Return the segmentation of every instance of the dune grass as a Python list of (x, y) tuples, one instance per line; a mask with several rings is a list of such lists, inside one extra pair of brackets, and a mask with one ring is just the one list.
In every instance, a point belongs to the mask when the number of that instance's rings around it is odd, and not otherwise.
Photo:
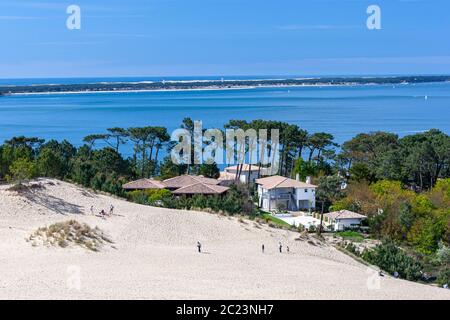
[(71, 220), (64, 222), (56, 223), (49, 226), (40, 228), (33, 233), (27, 240), (31, 242), (33, 246), (43, 245), (54, 246), (58, 246), (64, 248), (73, 245), (77, 245), (92, 251), (98, 251), (103, 244), (112, 242), (98, 227), (92, 228), (88, 225), (84, 223), (80, 223), (75, 220)]

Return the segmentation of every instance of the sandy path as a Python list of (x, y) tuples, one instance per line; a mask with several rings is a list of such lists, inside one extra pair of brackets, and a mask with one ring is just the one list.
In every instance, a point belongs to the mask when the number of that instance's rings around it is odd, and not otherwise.
[[(368, 272), (368, 268), (329, 246), (316, 246), (295, 239), (296, 233), (256, 226), (253, 222), (240, 223), (236, 219), (205, 213), (160, 209), (137, 205), (102, 195), (92, 193), (70, 184), (54, 180), (41, 180), (46, 189), (36, 191), (24, 197), (6, 190), (6, 186), (0, 187), (0, 298), (51, 299), (300, 299), (450, 299), (450, 291), (387, 277), (375, 277), (375, 281), (380, 280), (380, 288), (370, 290), (367, 284), (373, 273)], [(33, 247), (23, 239), (38, 227), (71, 218), (102, 228), (113, 238), (115, 248), (107, 246), (99, 253), (89, 252), (80, 248), (57, 248)], [(114, 205), (116, 215), (106, 220), (90, 215), (89, 208), (93, 205), (96, 211), (109, 208), (110, 204)], [(277, 247), (279, 240), (290, 247), (290, 253), (278, 254)], [(197, 254), (195, 244), (199, 240), (203, 243), (205, 253)], [(261, 254), (261, 246), (264, 242), (267, 253)]]

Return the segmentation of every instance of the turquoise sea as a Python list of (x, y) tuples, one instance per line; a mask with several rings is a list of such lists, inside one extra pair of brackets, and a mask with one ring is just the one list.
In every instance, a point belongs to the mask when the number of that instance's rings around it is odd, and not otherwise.
[[(339, 144), (359, 133), (382, 130), (396, 133), (401, 136), (426, 130), (436, 128), (450, 134), (450, 83), (428, 83), (430, 84), (399, 85), (328, 87), (258, 88), (252, 89), (188, 91), (147, 92), (37, 95), (0, 97), (0, 141), (20, 135), (41, 137), (47, 139), (68, 140), (76, 145), (80, 145), (84, 136), (94, 133), (103, 133), (106, 128), (118, 126), (123, 127), (154, 125), (165, 126), (171, 130), (177, 128), (184, 117), (190, 117), (195, 120), (202, 120), (205, 128), (220, 127), (230, 119), (264, 119), (279, 120), (296, 124), (311, 132), (322, 131), (332, 133)], [(56, 80), (49, 83), (62, 83)]]

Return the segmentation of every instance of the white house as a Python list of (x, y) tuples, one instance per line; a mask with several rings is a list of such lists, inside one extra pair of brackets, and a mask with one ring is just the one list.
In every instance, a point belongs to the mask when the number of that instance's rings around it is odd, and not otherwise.
[(337, 231), (342, 231), (349, 228), (353, 228), (358, 226), (361, 224), (362, 220), (366, 219), (366, 216), (351, 211), (345, 210), (340, 211), (332, 212), (324, 214), (324, 220), (325, 224), (329, 225), (332, 230)]
[(270, 211), (279, 210), (297, 211), (315, 209), (315, 194), (317, 186), (307, 183), (277, 175), (255, 180), (258, 187), (259, 206), (264, 210)]
[[(232, 181), (238, 180), (242, 183), (247, 184), (250, 178), (250, 183), (254, 183), (256, 179), (260, 176), (266, 176), (268, 172), (268, 168), (260, 167), (257, 165), (242, 164), (242, 170), (240, 165), (231, 166), (224, 169), (220, 174), (219, 181)], [(240, 176), (239, 171), (241, 171)]]

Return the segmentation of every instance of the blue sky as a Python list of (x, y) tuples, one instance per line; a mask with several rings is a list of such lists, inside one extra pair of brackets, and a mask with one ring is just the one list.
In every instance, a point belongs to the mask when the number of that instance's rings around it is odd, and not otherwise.
[[(446, 0), (276, 0), (70, 0), (0, 0), (0, 35), (2, 42), (0, 53), (0, 78), (43, 77), (76, 77), (242, 75), (359, 75), (396, 74), (450, 74), (450, 1)], [(81, 7), (82, 30), (67, 30), (66, 25), (66, 8), (73, 3)], [(372, 4), (380, 5), (382, 12), (382, 30), (368, 30), (366, 8)]]

